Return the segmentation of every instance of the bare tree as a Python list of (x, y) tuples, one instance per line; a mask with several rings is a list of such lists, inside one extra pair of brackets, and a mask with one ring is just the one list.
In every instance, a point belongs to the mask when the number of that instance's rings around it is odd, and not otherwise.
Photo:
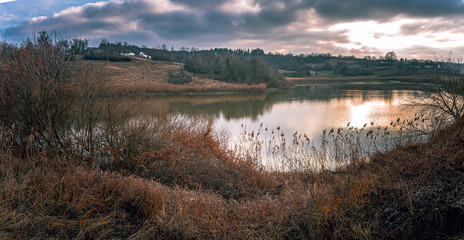
[(462, 59), (458, 58), (453, 58), (451, 55), (447, 57), (439, 60), (441, 61), (436, 61), (433, 67), (433, 72), (431, 75), (432, 91), (420, 94), (414, 104), (420, 106), (423, 110), (432, 116), (444, 120), (456, 120), (462, 116), (464, 112), (464, 68)]

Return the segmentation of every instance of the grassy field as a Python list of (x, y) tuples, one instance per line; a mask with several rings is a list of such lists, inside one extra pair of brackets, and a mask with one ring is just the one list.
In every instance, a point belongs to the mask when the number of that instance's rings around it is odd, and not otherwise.
[[(169, 73), (179, 71), (184, 68), (181, 63), (161, 61), (155, 61), (143, 58), (133, 57), (131, 62), (94, 61), (85, 60), (79, 57), (70, 64), (82, 71), (96, 71), (96, 74), (106, 77), (108, 86), (107, 94), (112, 95), (158, 94), (211, 93), (236, 93), (265, 92), (266, 88), (265, 84), (256, 84), (252, 85), (228, 83), (212, 79), (204, 78), (191, 73), (185, 72), (191, 77), (192, 81), (184, 84), (174, 84), (169, 82)], [(328, 82), (335, 81), (339, 82), (362, 81), (391, 81), (414, 82), (426, 82), (430, 81), (430, 71), (423, 69), (405, 74), (399, 74), (392, 70), (385, 70), (377, 72), (373, 75), (361, 76), (347, 76), (334, 74), (332, 71), (319, 71), (317, 76), (305, 77), (287, 77), (285, 78), (290, 85), (295, 85), (319, 81)]]
[(192, 75), (192, 82), (185, 84), (173, 84), (168, 82), (168, 75), (170, 71), (178, 71), (182, 68), (182, 64), (173, 62), (155, 61), (147, 59), (134, 57), (131, 62), (89, 61), (91, 60), (78, 59), (69, 63), (74, 67), (86, 71), (96, 71), (96, 74), (106, 77), (108, 86), (107, 93), (111, 95), (154, 94), (164, 94), (201, 93), (223, 93), (230, 92), (234, 93), (245, 92), (264, 92), (266, 88), (265, 84), (260, 84), (252, 85), (227, 83), (211, 79), (207, 79)]

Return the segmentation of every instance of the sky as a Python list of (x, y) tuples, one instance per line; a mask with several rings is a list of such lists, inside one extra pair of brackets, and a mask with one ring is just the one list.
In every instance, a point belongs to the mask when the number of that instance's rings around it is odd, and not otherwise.
[(362, 57), (367, 56), (383, 57), (387, 52), (394, 51), (399, 58), (432, 59), (450, 54), (461, 56), (464, 51), (464, 0), (272, 0), (111, 0), (107, 1), (75, 0), (0, 0), (0, 30), (1, 38), (9, 42), (20, 42), (32, 36), (34, 32), (45, 30), (56, 34), (63, 38), (88, 38), (91, 45), (96, 46), (104, 39), (154, 47), (165, 44), (176, 49), (183, 47), (193, 47), (204, 49), (219, 47), (247, 49), (262, 48), (265, 52), (302, 54), (317, 53)]

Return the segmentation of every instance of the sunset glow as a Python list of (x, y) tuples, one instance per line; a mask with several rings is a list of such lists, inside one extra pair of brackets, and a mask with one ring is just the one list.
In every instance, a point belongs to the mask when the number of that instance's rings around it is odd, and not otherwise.
[[(374, 119), (371, 115), (373, 112), (380, 111), (384, 108), (386, 107), (386, 103), (382, 101), (369, 101), (371, 102), (366, 102), (359, 105), (351, 105), (350, 108), (350, 126), (361, 128), (362, 127), (366, 124), (368, 124), (372, 121), (377, 121), (377, 124), (379, 124), (378, 119)], [(384, 123), (379, 123), (382, 124)]]

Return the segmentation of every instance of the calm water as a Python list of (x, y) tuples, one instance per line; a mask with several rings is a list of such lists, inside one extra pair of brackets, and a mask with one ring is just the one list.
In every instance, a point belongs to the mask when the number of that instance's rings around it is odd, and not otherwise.
[(309, 84), (281, 92), (269, 94), (237, 95), (175, 96), (153, 97), (147, 98), (145, 105), (149, 105), (154, 109), (162, 109), (163, 111), (174, 112), (190, 115), (200, 115), (214, 120), (215, 128), (219, 130), (223, 129), (228, 130), (235, 138), (242, 130), (242, 124), (250, 131), (258, 129), (262, 122), (264, 127), (275, 128), (279, 126), (281, 130), (289, 134), (295, 132), (306, 133), (308, 137), (312, 137), (322, 132), (323, 129), (345, 126), (349, 121), (351, 126), (361, 127), (366, 123), (374, 121), (376, 125), (385, 126), (398, 117), (405, 118), (414, 116), (414, 112), (404, 108), (405, 104), (413, 98), (415, 91), (421, 90), (421, 86), (392, 82), (352, 82), (348, 83), (323, 83)]
[(354, 127), (361, 128), (367, 123), (369, 127), (371, 122), (380, 127), (388, 126), (392, 120), (410, 118), (414, 117), (414, 111), (404, 106), (414, 98), (414, 93), (421, 90), (425, 86), (393, 82), (340, 82), (338, 83), (314, 83), (297, 86), (292, 89), (270, 94), (237, 95), (177, 96), (151, 97), (146, 99), (144, 105), (152, 106), (152, 111), (159, 109), (170, 112), (191, 115), (199, 115), (213, 120), (215, 129), (219, 131), (228, 131), (231, 136), (231, 145), (241, 141), (240, 136), (245, 132), (264, 132), (264, 129), (279, 131), (279, 135), (283, 133), (287, 139), (292, 137), (296, 131), (298, 135), (305, 134), (311, 141), (320, 138), (324, 129), (344, 127), (349, 123)]

